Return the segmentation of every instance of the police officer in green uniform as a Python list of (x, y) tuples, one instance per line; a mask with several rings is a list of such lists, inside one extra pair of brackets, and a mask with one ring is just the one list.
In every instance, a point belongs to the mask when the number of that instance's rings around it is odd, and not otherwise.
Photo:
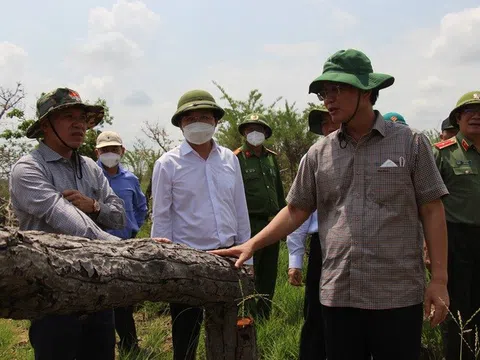
[[(480, 202), (480, 90), (467, 93), (461, 97), (450, 114), (449, 119), (450, 123), (460, 130), (456, 136), (438, 143), (434, 145), (434, 153), (439, 170), (450, 194), (443, 199), (446, 213), (449, 243), (448, 264), (448, 286), (451, 302), (450, 311), (456, 316), (459, 311), (464, 323), (480, 308), (480, 213), (478, 209)], [(457, 324), (450, 318), (446, 323), (446, 360), (460, 359), (459, 351), (461, 338), (459, 334), (460, 330)], [(464, 334), (464, 338), (468, 341), (471, 349), (475, 349), (475, 329), (480, 332), (480, 315), (477, 314), (467, 327), (472, 330)], [(464, 342), (462, 360), (475, 358)]]
[[(265, 227), (269, 222), (286, 204), (279, 168), (276, 158), (276, 153), (263, 146), (263, 142), (272, 136), (272, 130), (263, 115), (255, 113), (247, 116), (237, 129), (246, 140), (244, 144), (234, 152), (238, 157), (242, 172), (250, 220), (252, 237)], [(258, 317), (268, 319), (271, 311), (271, 301), (273, 297), (276, 283), (279, 248), (279, 242), (255, 252), (254, 258), (254, 272), (256, 292), (263, 295), (259, 298), (253, 311)]]

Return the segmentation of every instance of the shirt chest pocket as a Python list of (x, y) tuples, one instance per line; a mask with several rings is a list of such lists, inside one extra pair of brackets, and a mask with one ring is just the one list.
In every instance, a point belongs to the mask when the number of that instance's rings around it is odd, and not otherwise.
[(212, 173), (213, 179), (216, 189), (222, 193), (223, 195), (227, 195), (232, 193), (235, 186), (235, 170), (229, 165), (225, 165), (215, 169)]
[(387, 168), (378, 168), (370, 170), (366, 175), (365, 178), (366, 195), (368, 199), (378, 204), (386, 206), (394, 206), (395, 204), (402, 203), (402, 198), (413, 189), (411, 178), (408, 169), (405, 167), (389, 167)]
[(246, 182), (258, 180), (260, 178), (260, 174), (258, 170), (253, 168), (248, 169), (248, 168), (244, 170), (243, 177), (245, 182)]
[(119, 190), (117, 196), (119, 197), (123, 200), (124, 204), (125, 211), (133, 211), (133, 193), (131, 190), (127, 189), (121, 189), (123, 190)]
[(478, 175), (478, 169), (475, 167), (468, 165), (459, 165), (461, 166), (456, 166), (452, 168), (455, 175), (458, 176)]

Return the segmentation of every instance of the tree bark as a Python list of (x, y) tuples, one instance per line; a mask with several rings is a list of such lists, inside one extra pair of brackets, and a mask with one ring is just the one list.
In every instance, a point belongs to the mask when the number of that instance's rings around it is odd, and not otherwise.
[[(210, 306), (236, 309), (235, 303), (245, 296), (253, 293), (253, 281), (244, 269), (237, 270), (232, 259), (219, 257), (181, 245), (158, 243), (150, 239), (139, 239), (119, 241), (108, 241), (90, 240), (66, 235), (48, 234), (36, 231), (18, 231), (8, 228), (0, 228), (0, 317), (16, 319), (32, 319), (51, 314), (87, 313), (115, 307), (123, 307), (148, 300), (183, 303), (195, 306)], [(228, 319), (233, 316), (229, 310)]]

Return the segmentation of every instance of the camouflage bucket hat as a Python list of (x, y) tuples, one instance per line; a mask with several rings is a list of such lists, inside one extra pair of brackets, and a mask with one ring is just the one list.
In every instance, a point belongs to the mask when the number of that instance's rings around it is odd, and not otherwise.
[(319, 105), (316, 109), (312, 109), (308, 115), (309, 131), (318, 135), (324, 135), (322, 129), (322, 124), (324, 120), (324, 115), (329, 113), (328, 112), (327, 108), (323, 105)]
[(80, 107), (85, 110), (87, 119), (87, 128), (90, 129), (97, 125), (104, 118), (104, 110), (103, 106), (97, 105), (91, 105), (83, 103), (79, 95), (76, 91), (66, 88), (57, 88), (57, 89), (42, 95), (38, 100), (36, 105), (37, 109), (37, 120), (27, 129), (26, 136), (29, 138), (38, 138), (44, 135), (40, 125), (41, 120), (52, 114), (53, 112), (71, 107)]
[(244, 130), (247, 125), (252, 124), (258, 124), (262, 126), (265, 130), (265, 139), (267, 139), (271, 137), (273, 132), (271, 127), (269, 126), (265, 117), (261, 114), (256, 113), (252, 113), (244, 118), (240, 125), (238, 126), (238, 130), (243, 137), (244, 133)]
[(478, 91), (472, 91), (465, 94), (459, 99), (457, 103), (455, 108), (450, 112), (449, 118), (451, 125), (455, 127), (456, 128), (458, 128), (457, 119), (457, 114), (462, 110), (469, 105), (480, 105), (480, 90)]
[(212, 110), (217, 121), (221, 119), (224, 115), (225, 111), (221, 107), (216, 104), (215, 100), (211, 94), (206, 91), (202, 90), (191, 90), (184, 94), (179, 100), (177, 105), (177, 109), (171, 120), (173, 125), (179, 127), (180, 125), (179, 123), (182, 115), (191, 110), (206, 109)]
[(374, 73), (370, 60), (363, 52), (351, 48), (346, 50), (340, 50), (328, 58), (323, 67), (323, 73), (312, 82), (309, 87), (309, 93), (319, 93), (323, 88), (323, 83), (326, 81), (344, 83), (359, 89), (364, 90), (382, 89), (391, 86), (394, 82), (394, 77), (386, 74), (378, 73)]
[(384, 120), (388, 122), (393, 122), (398, 123), (409, 126), (408, 125), (402, 115), (396, 112), (390, 112), (384, 115), (383, 116)]

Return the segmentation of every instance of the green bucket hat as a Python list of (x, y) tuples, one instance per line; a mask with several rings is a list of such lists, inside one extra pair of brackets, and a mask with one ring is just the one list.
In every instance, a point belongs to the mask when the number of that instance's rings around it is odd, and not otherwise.
[(103, 106), (97, 105), (90, 105), (82, 102), (81, 98), (77, 92), (68, 88), (59, 88), (44, 94), (39, 98), (36, 105), (37, 109), (37, 120), (27, 129), (26, 136), (29, 138), (38, 138), (44, 136), (40, 126), (41, 120), (56, 111), (72, 107), (80, 107), (85, 110), (87, 119), (87, 127), (88, 129), (92, 128), (100, 123), (104, 116), (104, 110)]
[(265, 136), (265, 140), (271, 137), (273, 132), (271, 127), (268, 124), (266, 118), (261, 114), (257, 113), (253, 113), (245, 117), (238, 127), (238, 130), (243, 137), (244, 133), (244, 130), (247, 125), (252, 124), (258, 124), (263, 126), (266, 132)]
[(449, 118), (451, 125), (455, 127), (456, 128), (458, 128), (457, 120), (456, 118), (458, 113), (464, 108), (469, 105), (480, 105), (480, 90), (476, 91), (472, 91), (465, 94), (459, 99), (457, 103), (455, 108), (450, 112)]
[(384, 120), (388, 122), (393, 122), (398, 123), (409, 126), (408, 125), (402, 115), (396, 112), (390, 112), (384, 115), (383, 116)]
[(321, 105), (316, 108), (311, 110), (308, 116), (309, 130), (309, 131), (318, 135), (324, 135), (322, 131), (322, 124), (324, 120), (323, 116), (325, 115), (323, 114), (328, 114), (328, 110), (327, 109), (324, 105)]
[(177, 104), (177, 109), (171, 120), (173, 125), (179, 127), (179, 123), (182, 115), (189, 111), (193, 110), (202, 109), (208, 109), (212, 110), (217, 121), (221, 119), (224, 115), (225, 111), (221, 107), (216, 104), (215, 100), (212, 95), (208, 92), (203, 90), (191, 90), (182, 95)]
[(340, 50), (328, 58), (323, 67), (323, 73), (312, 82), (309, 87), (309, 93), (318, 93), (322, 90), (324, 81), (336, 82), (348, 84), (356, 88), (363, 90), (371, 90), (375, 89), (379, 90), (391, 86), (394, 82), (394, 77), (386, 74), (374, 73), (370, 60), (363, 52), (353, 49)]

